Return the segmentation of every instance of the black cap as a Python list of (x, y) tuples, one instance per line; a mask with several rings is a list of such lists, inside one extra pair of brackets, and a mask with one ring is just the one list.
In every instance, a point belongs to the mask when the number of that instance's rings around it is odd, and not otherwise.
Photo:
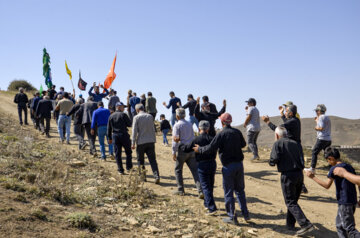
[(254, 103), (252, 104), (256, 105), (256, 100), (254, 98), (250, 98), (246, 101), (244, 102), (249, 103)]

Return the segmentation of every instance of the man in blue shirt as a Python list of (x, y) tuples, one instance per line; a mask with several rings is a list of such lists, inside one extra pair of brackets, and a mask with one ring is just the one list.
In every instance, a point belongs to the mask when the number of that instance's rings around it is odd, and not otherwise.
[[(88, 93), (90, 97), (91, 96), (92, 96), (94, 100), (94, 102), (98, 102), (102, 101), (102, 99), (109, 95), (109, 91), (101, 85), (99, 86), (106, 92), (104, 93), (100, 93), (98, 85), (97, 87), (95, 82), (94, 82), (92, 87), (90, 89)], [(92, 93), (93, 88), (95, 93)]]
[[(110, 116), (110, 110), (104, 108), (104, 105), (102, 101), (98, 102), (98, 109), (97, 109), (93, 112), (91, 126), (91, 134), (95, 136), (95, 129), (97, 126), (97, 132), (99, 140), (100, 147), (101, 157), (102, 160), (106, 160), (105, 148), (104, 139), (106, 135), (108, 141), (107, 130), (108, 121)], [(110, 156), (113, 158), (113, 146), (108, 140), (109, 152)]]
[(134, 92), (133, 91), (132, 96), (129, 100), (130, 107), (131, 111), (132, 118), (136, 116), (137, 114), (135, 107), (136, 105), (140, 103), (140, 98), (138, 97), (137, 96), (136, 92)]
[(163, 102), (163, 105), (169, 109), (171, 106), (172, 110), (171, 123), (172, 127), (174, 126), (176, 119), (176, 109), (179, 108), (178, 104), (181, 105), (181, 100), (175, 96), (175, 94), (172, 90), (169, 94), (171, 98), (168, 105), (166, 105), (166, 102)]

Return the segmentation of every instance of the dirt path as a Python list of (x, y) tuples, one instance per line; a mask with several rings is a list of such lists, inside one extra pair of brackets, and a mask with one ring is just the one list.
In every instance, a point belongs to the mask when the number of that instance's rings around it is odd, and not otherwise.
[[(282, 195), (279, 179), (280, 175), (275, 168), (269, 166), (266, 161), (269, 155), (269, 151), (263, 151), (259, 154), (263, 160), (253, 163), (249, 161), (250, 153), (245, 153), (244, 165), (245, 169), (246, 192), (249, 210), (251, 215), (251, 223), (245, 223), (243, 219), (239, 219), (240, 225), (245, 232), (256, 227), (258, 237), (291, 237), (292, 235), (284, 228), (286, 209)], [(322, 188), (309, 179), (305, 177), (305, 183), (309, 191), (309, 194), (301, 196), (300, 204), (309, 220), (318, 228), (313, 234), (313, 237), (337, 237), (336, 233), (335, 220), (337, 209), (337, 204), (335, 198), (335, 188), (334, 186), (328, 190)], [(171, 156), (171, 148), (162, 146), (160, 134), (157, 138), (156, 150), (158, 163), (161, 176), (161, 185), (154, 185), (152, 176), (148, 176), (148, 181), (145, 186), (147, 186), (159, 194), (172, 196), (172, 191), (176, 190), (176, 184), (174, 174), (174, 163)], [(203, 215), (202, 201), (197, 198), (197, 193), (191, 176), (189, 170), (184, 166), (184, 176), (187, 196), (183, 197), (184, 202), (188, 204), (190, 209), (198, 209), (201, 216), (207, 219), (217, 219), (220, 223), (221, 217), (213, 218), (208, 218)], [(14, 123), (18, 123), (17, 116), (16, 106), (12, 101), (12, 97), (8, 93), (0, 92), (0, 110), (5, 111), (14, 117)], [(218, 167), (216, 178), (216, 182), (215, 195), (218, 208), (224, 213), (225, 207), (224, 208), (221, 171), (221, 163), (217, 159)], [(52, 119), (50, 143), (58, 143), (58, 135), (55, 127), (56, 123)], [(113, 173), (114, 177), (118, 177), (116, 170), (116, 163), (113, 161), (104, 162), (104, 167)], [(74, 150), (77, 150), (77, 143), (73, 137), (70, 145), (63, 145), (69, 147)], [(327, 168), (317, 170), (320, 176), (323, 180), (327, 173)], [(355, 215), (355, 219), (359, 222), (360, 216), (358, 211)], [(147, 175), (151, 174), (151, 169), (147, 165)], [(136, 156), (133, 152), (134, 164), (136, 164), (135, 157)], [(237, 211), (240, 206), (236, 205)]]

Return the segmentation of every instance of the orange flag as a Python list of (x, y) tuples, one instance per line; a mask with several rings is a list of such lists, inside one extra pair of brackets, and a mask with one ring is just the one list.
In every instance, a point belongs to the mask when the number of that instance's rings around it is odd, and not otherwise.
[(115, 71), (114, 73), (115, 65), (117, 56), (117, 52), (116, 54), (111, 67), (109, 72), (104, 82), (104, 88), (109, 89), (111, 86), (113, 81), (115, 80), (116, 76)]

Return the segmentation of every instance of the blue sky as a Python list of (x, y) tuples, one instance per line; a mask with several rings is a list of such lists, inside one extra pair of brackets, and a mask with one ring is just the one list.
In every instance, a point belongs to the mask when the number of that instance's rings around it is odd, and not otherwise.
[(73, 73), (75, 86), (78, 78), (78, 70), (81, 69), (83, 78), (90, 84), (94, 82), (103, 82), (110, 68), (115, 52), (119, 52), (115, 70), (117, 77), (113, 85), (121, 99), (125, 100), (127, 90), (131, 88), (139, 94), (152, 91), (158, 102), (159, 112), (170, 116), (170, 110), (166, 110), (160, 103), (169, 99), (168, 93), (172, 90), (185, 102), (187, 93), (192, 93), (196, 96), (208, 95), (219, 109), (224, 98), (228, 99), (228, 110), (233, 116), (235, 124), (241, 124), (245, 118), (245, 100), (255, 96), (261, 114), (278, 115), (277, 106), (291, 99), (297, 106), (302, 117), (313, 117), (316, 104), (323, 103), (328, 107), (328, 114), (351, 118), (360, 118), (358, 109), (360, 79), (360, 1), (306, 0), (302, 1), (274, 0), (233, 1), (191, 0), (81, 1), (8, 1), (0, 0), (0, 49), (1, 89), (6, 88), (12, 79), (26, 79), (38, 87), (45, 82), (42, 76), (42, 48), (46, 47), (51, 57), (53, 81), (58, 87), (63, 86), (70, 91), (71, 85), (64, 66), (65, 59)]

